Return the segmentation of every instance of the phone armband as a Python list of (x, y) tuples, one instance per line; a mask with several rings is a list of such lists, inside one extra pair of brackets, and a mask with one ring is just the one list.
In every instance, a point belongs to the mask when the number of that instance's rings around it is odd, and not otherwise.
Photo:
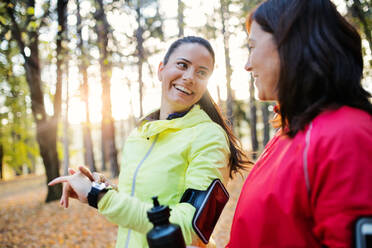
[(196, 209), (192, 222), (193, 229), (202, 241), (207, 244), (218, 220), (229, 198), (229, 195), (226, 189), (222, 183), (219, 179), (214, 179), (208, 188), (205, 190), (187, 189), (181, 198), (180, 202), (186, 202), (194, 206)]

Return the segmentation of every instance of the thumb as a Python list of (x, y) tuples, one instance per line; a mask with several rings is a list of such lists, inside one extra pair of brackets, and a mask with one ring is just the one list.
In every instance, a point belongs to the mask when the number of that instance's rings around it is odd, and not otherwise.
[(84, 175), (89, 178), (90, 181), (94, 181), (94, 178), (91, 172), (87, 167), (83, 166), (79, 166), (78, 168), (80, 172)]
[(70, 168), (68, 168), (68, 171), (70, 175), (72, 175), (76, 173), (76, 171), (74, 169)]

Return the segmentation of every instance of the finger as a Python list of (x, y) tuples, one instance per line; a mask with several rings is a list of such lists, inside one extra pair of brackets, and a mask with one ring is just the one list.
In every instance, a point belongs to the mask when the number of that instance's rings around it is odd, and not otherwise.
[(69, 193), (70, 198), (78, 199), (78, 196), (75, 191), (74, 192), (72, 188)]
[(96, 182), (103, 183), (108, 182), (107, 178), (102, 174), (101, 173), (93, 172), (93, 178), (94, 178)]
[(94, 178), (91, 172), (87, 167), (83, 166), (79, 166), (78, 168), (81, 173), (88, 177), (90, 181), (94, 181)]
[(60, 176), (62, 177), (58, 177), (54, 179), (50, 182), (49, 181), (48, 186), (52, 186), (59, 183), (67, 182), (70, 176)]
[(70, 185), (68, 183), (64, 183), (62, 195), (61, 199), (63, 200), (63, 204), (66, 209), (68, 207), (69, 197), (69, 193)]
[(76, 171), (74, 169), (70, 168), (68, 168), (68, 171), (70, 175), (72, 175), (76, 173)]
[(100, 182), (101, 178), (99, 174), (100, 173), (94, 172), (93, 171), (92, 175), (94, 179), (95, 182)]
[(66, 183), (65, 186), (66, 184), (66, 190), (64, 187), (65, 193), (66, 191), (65, 196), (66, 196), (65, 201), (67, 198), (67, 202), (69, 202), (69, 198), (73, 198), (77, 199), (78, 198), (77, 194), (74, 190), (70, 183)]

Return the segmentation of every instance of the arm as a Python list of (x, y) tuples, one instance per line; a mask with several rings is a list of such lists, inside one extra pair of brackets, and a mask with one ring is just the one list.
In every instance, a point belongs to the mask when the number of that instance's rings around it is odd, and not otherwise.
[[(213, 123), (213, 126), (209, 125), (206, 125), (202, 128), (198, 128), (192, 141), (188, 158), (189, 164), (185, 178), (185, 190), (189, 188), (204, 190), (209, 186), (213, 179), (218, 178), (226, 185), (228, 178), (228, 165), (230, 153), (228, 140), (226, 135), (222, 128)], [(176, 204), (172, 209), (182, 208), (185, 211), (172, 211), (170, 219), (171, 222), (179, 224), (183, 232), (186, 244), (190, 244), (193, 237), (196, 237), (191, 223), (196, 208), (186, 203)]]
[(314, 225), (313, 231), (318, 240), (323, 244), (329, 247), (352, 247), (352, 235), (354, 228), (354, 223), (359, 216), (366, 215), (372, 215), (372, 165), (371, 161), (372, 147), (372, 133), (371, 128), (362, 128), (357, 126), (349, 128), (347, 130), (332, 137), (325, 135), (313, 147), (314, 156), (312, 165), (309, 170), (311, 185), (311, 194), (310, 198), (313, 211)]

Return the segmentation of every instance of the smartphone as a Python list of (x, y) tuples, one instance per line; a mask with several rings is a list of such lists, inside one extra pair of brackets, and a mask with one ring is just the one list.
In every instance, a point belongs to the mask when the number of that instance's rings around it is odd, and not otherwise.
[(210, 185), (207, 190), (203, 190), (187, 189), (182, 197), (180, 202), (185, 202), (189, 203), (195, 207), (196, 209), (192, 222), (193, 229), (202, 241), (203, 243), (207, 244), (224, 207), (229, 199), (229, 195), (226, 189), (222, 183), (219, 179), (214, 179)]
[(355, 247), (358, 248), (371, 248), (372, 246), (372, 217), (361, 217), (356, 221), (355, 226)]
[(208, 188), (206, 192), (206, 195), (201, 205), (197, 210), (195, 214), (192, 222), (193, 228), (203, 242), (203, 243), (207, 244), (213, 231), (216, 224), (229, 198), (229, 194), (220, 180), (215, 179)]

